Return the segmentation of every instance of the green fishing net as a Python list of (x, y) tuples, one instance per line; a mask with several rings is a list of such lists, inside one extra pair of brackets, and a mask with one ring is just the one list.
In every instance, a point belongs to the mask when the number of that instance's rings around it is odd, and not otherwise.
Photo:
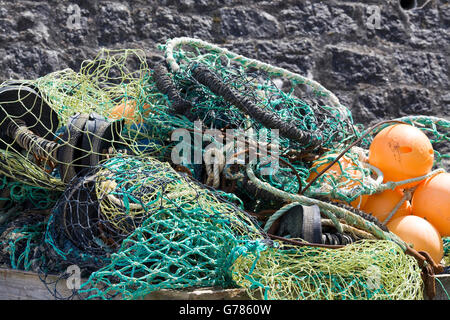
[[(150, 66), (142, 50), (103, 50), (91, 60), (83, 62), (78, 72), (68, 69), (55, 72), (38, 79), (17, 83), (5, 82), (0, 88), (1, 111), (6, 115), (0, 126), (8, 129), (0, 138), (0, 173), (12, 181), (18, 181), (31, 200), (33, 192), (61, 195), (58, 202), (36, 200), (39, 208), (53, 208), (52, 213), (35, 220), (17, 220), (7, 225), (1, 239), (5, 263), (15, 268), (37, 271), (44, 275), (54, 273), (64, 274), (69, 265), (81, 266), (86, 280), (74, 295), (86, 299), (139, 299), (155, 290), (210, 286), (243, 288), (251, 298), (282, 299), (423, 299), (420, 271), (416, 261), (405, 253), (406, 244), (376, 221), (330, 201), (337, 200), (357, 207), (362, 195), (377, 193), (396, 186), (384, 182), (379, 170), (367, 165), (368, 147), (380, 126), (370, 131), (354, 123), (350, 111), (330, 92), (316, 82), (289, 71), (251, 59), (197, 39), (177, 38), (159, 46), (165, 59)], [(296, 246), (269, 240), (263, 229), (268, 217), (280, 213), (284, 205), (294, 203), (319, 206), (322, 222), (343, 233), (349, 230), (364, 235), (358, 241), (339, 249)], [(429, 136), (435, 150), (435, 170), (448, 168), (449, 120), (416, 116), (396, 119), (418, 127)], [(352, 143), (356, 143), (335, 166), (313, 182), (314, 177)], [(179, 153), (180, 142), (174, 132), (197, 144)], [(209, 164), (195, 163), (194, 158), (199, 155), (200, 160), (214, 159)], [(223, 162), (228, 159), (240, 159), (244, 162)], [(20, 111), (12, 115), (10, 105)], [(175, 152), (181, 161), (173, 163)], [(277, 156), (280, 165), (272, 166)]]
[[(228, 200), (233, 200), (234, 196), (207, 189), (172, 169), (169, 165), (150, 158), (123, 157), (113, 158), (101, 165), (93, 174), (74, 182), (78, 187), (66, 193), (57, 207), (45, 238), (52, 252), (64, 258), (66, 264), (84, 265), (89, 262), (93, 265), (95, 258), (101, 268), (92, 273), (78, 293), (86, 298), (108, 298), (118, 294), (125, 299), (137, 298), (156, 290), (166, 288), (182, 288), (200, 286), (218, 286), (225, 287), (231, 285), (228, 256), (231, 249), (240, 243), (255, 239), (264, 239), (262, 231), (244, 211)], [(62, 227), (64, 234), (59, 234)]]
[(168, 131), (162, 131), (164, 124), (152, 125), (142, 119), (150, 113), (163, 116), (169, 124), (166, 104), (162, 95), (149, 88), (148, 79), (151, 73), (142, 50), (102, 50), (94, 59), (83, 62), (79, 72), (68, 69), (54, 72), (35, 80), (7, 81), (0, 86), (0, 108), (2, 133), (0, 137), (0, 173), (20, 182), (43, 188), (62, 191), (70, 180), (86, 169), (93, 167), (100, 161), (121, 152), (139, 155), (143, 154), (163, 157), (168, 146), (162, 143), (167, 140)]
[(444, 238), (443, 237), (444, 253), (444, 257), (445, 265), (446, 267), (450, 267), (450, 238), (448, 237)]
[(24, 212), (19, 210), (20, 216), (6, 224), (0, 235), (0, 265), (10, 266), (11, 268), (29, 271), (37, 271), (41, 266), (46, 264), (45, 258), (41, 250), (46, 227), (46, 223), (47, 215), (37, 212)]

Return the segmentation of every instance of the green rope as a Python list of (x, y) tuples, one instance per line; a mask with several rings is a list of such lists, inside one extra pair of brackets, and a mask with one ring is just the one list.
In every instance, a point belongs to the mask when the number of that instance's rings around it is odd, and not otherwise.
[(406, 250), (407, 246), (403, 241), (394, 234), (383, 231), (377, 226), (371, 222), (364, 219), (349, 211), (325, 202), (300, 195), (292, 194), (279, 190), (260, 180), (254, 175), (252, 168), (254, 160), (247, 165), (247, 174), (251, 181), (260, 188), (272, 193), (287, 201), (296, 201), (305, 205), (317, 205), (326, 212), (327, 212), (336, 220), (339, 218), (343, 219), (350, 225), (364, 230), (376, 236), (379, 239), (395, 241), (404, 250)]

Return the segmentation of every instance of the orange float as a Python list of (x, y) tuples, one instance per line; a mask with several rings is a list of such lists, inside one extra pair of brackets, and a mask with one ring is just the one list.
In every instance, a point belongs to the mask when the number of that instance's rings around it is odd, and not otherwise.
[[(330, 175), (334, 178), (336, 182), (342, 185), (345, 189), (349, 190), (356, 187), (362, 183), (358, 180), (362, 179), (362, 175), (361, 171), (351, 169), (351, 167), (356, 167), (356, 166), (352, 159), (344, 155), (329, 169), (321, 176), (321, 178), (326, 175)], [(311, 181), (335, 159), (339, 154), (328, 154), (323, 156), (314, 162), (312, 166), (310, 171), (310, 175), (307, 180), (307, 183)], [(368, 197), (367, 195), (362, 195), (357, 198), (349, 204), (355, 208), (362, 208), (365, 204)], [(349, 180), (344, 174), (343, 176), (342, 169), (347, 175), (351, 176)], [(344, 201), (336, 200), (338, 202), (342, 202)]]
[[(407, 124), (398, 124), (382, 129), (375, 137), (369, 149), (369, 163), (382, 171), (384, 175), (384, 182), (391, 181), (395, 182), (418, 177), (425, 175), (431, 171), (434, 159), (434, 153), (432, 145), (427, 136), (419, 129)], [(398, 187), (401, 189), (410, 188), (420, 183), (420, 181)]]
[[(362, 208), (363, 211), (368, 213), (374, 216), (383, 223), (391, 212), (397, 205), (403, 197), (404, 193), (399, 190), (386, 190), (378, 194), (374, 194), (369, 196), (365, 204)], [(411, 213), (411, 206), (408, 200), (403, 202), (403, 203), (396, 212), (391, 218), (390, 220), (394, 219), (401, 216), (410, 215)]]
[(395, 234), (408, 244), (412, 244), (414, 249), (417, 251), (426, 251), (437, 264), (443, 259), (443, 241), (438, 231), (434, 226), (424, 219), (413, 215), (408, 215), (406, 216), (398, 217), (388, 222), (386, 226), (388, 230)]
[[(129, 100), (115, 106), (110, 112), (109, 118), (113, 120), (125, 119), (126, 123), (132, 122), (141, 123), (143, 120), (141, 115), (136, 115), (136, 100)], [(144, 115), (148, 113), (147, 110), (151, 107), (147, 104), (144, 104), (143, 107)]]
[(423, 218), (430, 222), (440, 233), (444, 237), (450, 236), (450, 173), (444, 172), (446, 173), (441, 173), (429, 178), (421, 183), (414, 192), (412, 199), (412, 214)]

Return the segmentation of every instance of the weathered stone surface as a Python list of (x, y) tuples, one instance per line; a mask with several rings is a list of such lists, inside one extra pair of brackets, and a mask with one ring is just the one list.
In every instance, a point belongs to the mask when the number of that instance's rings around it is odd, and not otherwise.
[(221, 34), (225, 37), (236, 37), (276, 39), (282, 37), (281, 28), (276, 18), (270, 14), (266, 12), (253, 9), (249, 9), (244, 7), (238, 7), (236, 8), (223, 8), (219, 10), (218, 20), (220, 19)]
[(330, 46), (326, 48), (323, 58), (323, 64), (329, 63), (329, 68), (328, 72), (324, 72), (320, 80), (325, 83), (329, 83), (330, 87), (336, 88), (341, 86), (348, 89), (357, 87), (361, 83), (375, 85), (384, 85), (387, 81), (387, 75), (392, 71), (389, 65), (386, 61), (386, 57), (381, 55), (370, 52), (364, 52), (365, 49), (356, 50), (339, 46)]
[(412, 11), (410, 17), (411, 27), (412, 43), (414, 47), (421, 48), (432, 47), (438, 45), (440, 40), (442, 37), (444, 29), (442, 29), (439, 17), (439, 10), (431, 8), (426, 10), (416, 10)]
[(427, 89), (419, 89), (407, 87), (397, 87), (388, 92), (387, 104), (392, 112), (386, 115), (394, 114), (399, 116), (416, 115), (433, 115), (437, 111), (439, 114), (440, 108), (432, 98), (431, 92)]
[(421, 8), (426, 1), (418, 1), (419, 7), (404, 11), (397, 0), (383, 1), (339, 0), (329, 1), (307, 0), (303, 1), (287, 0), (263, 1), (225, 0), (160, 0), (110, 1), (88, 0), (10, 1), (0, 0), (0, 79), (15, 78), (35, 78), (63, 68), (78, 69), (81, 62), (94, 56), (100, 48), (143, 48), (151, 61), (159, 60), (156, 45), (176, 36), (196, 37), (216, 43), (236, 52), (312, 77), (334, 92), (342, 102), (353, 110), (355, 120), (364, 124), (408, 114), (429, 114), (445, 117), (450, 117), (448, 91), (450, 27), (450, 6), (447, 0), (433, 1)]
[(175, 9), (168, 7), (147, 7), (143, 8), (135, 8), (133, 11), (133, 19), (136, 25), (136, 31), (138, 39), (151, 42), (152, 44), (159, 43), (163, 43), (174, 36), (171, 35), (197, 37), (207, 41), (213, 41), (211, 36), (212, 24), (212, 19), (208, 17), (199, 16), (195, 14), (182, 14)]
[(56, 70), (54, 67), (60, 65), (57, 51), (37, 47), (30, 50), (22, 45), (9, 48), (6, 48), (2, 63), (2, 70), (4, 73), (3, 78), (7, 79), (11, 78), (15, 79), (20, 78), (34, 78), (36, 73), (42, 74), (46, 74)]
[(103, 46), (120, 42), (134, 40), (134, 32), (135, 34), (134, 22), (131, 18), (130, 10), (128, 4), (124, 3), (110, 2), (105, 3), (101, 3), (99, 10), (97, 22), (98, 40), (99, 45)]
[(308, 37), (315, 36), (323, 38), (331, 38), (332, 41), (340, 41), (343, 39), (350, 39), (355, 40), (361, 36), (360, 29), (358, 23), (359, 8), (354, 6), (348, 5), (328, 4), (325, 2), (307, 1), (298, 3), (294, 6), (290, 6), (280, 12), (280, 18), (284, 21), (283, 25), (288, 36), (303, 37)]
[[(369, 40), (376, 40), (369, 43), (376, 46), (381, 42), (387, 41), (394, 44), (405, 44), (409, 42), (411, 38), (411, 35), (408, 29), (408, 24), (404, 19), (408, 19), (403, 12), (396, 7), (388, 4), (382, 5), (375, 5), (367, 7), (365, 11), (367, 22), (369, 22), (369, 17), (373, 15), (376, 12), (373, 10), (379, 10), (380, 19), (377, 25), (375, 20), (371, 20), (373, 27), (367, 27), (367, 36)], [(369, 8), (373, 8), (370, 11)]]
[(375, 92), (367, 90), (361, 90), (356, 96), (355, 103), (352, 107), (352, 112), (354, 117), (358, 119), (366, 119), (370, 123), (375, 122), (378, 120), (384, 120), (392, 114), (394, 110), (390, 110), (387, 104), (386, 99), (385, 93), (381, 94), (378, 94)]
[(258, 42), (255, 49), (256, 49), (257, 54), (256, 58), (263, 61), (274, 61), (273, 63), (280, 67), (305, 75), (311, 74), (314, 68), (314, 51), (312, 43), (307, 39), (296, 39), (291, 42), (287, 42), (280, 40)]
[(395, 59), (401, 73), (400, 81), (403, 83), (413, 85), (421, 85), (425, 87), (432, 87), (441, 86), (444, 88), (448, 87), (448, 75), (449, 67), (446, 56), (442, 55), (444, 54), (418, 51), (411, 52), (396, 52), (394, 55)]

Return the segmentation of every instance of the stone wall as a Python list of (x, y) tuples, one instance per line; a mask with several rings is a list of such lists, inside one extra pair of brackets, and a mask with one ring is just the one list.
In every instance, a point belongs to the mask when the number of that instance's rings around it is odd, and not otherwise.
[[(412, 1), (387, 0), (307, 1), (279, 0), (275, 1), (211, 0), (96, 1), (92, 0), (0, 1), (0, 79), (35, 78), (56, 70), (69, 67), (77, 70), (82, 60), (95, 56), (99, 48), (143, 48), (151, 59), (157, 55), (156, 44), (177, 36), (191, 36), (219, 44), (249, 57), (290, 69), (313, 78), (335, 93), (343, 104), (351, 108), (357, 121), (367, 124), (378, 120), (413, 114), (424, 114), (450, 118), (449, 65), (450, 25), (450, 6), (448, 0)], [(411, 6), (418, 1), (416, 8), (408, 10), (401, 8)]]

